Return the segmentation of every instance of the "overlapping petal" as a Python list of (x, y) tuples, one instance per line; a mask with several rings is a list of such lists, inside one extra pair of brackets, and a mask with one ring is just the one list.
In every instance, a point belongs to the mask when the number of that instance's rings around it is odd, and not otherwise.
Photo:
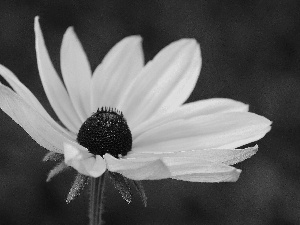
[(104, 158), (106, 161), (108, 170), (113, 172), (117, 172), (130, 179), (137, 180), (153, 180), (169, 178), (171, 175), (168, 169), (165, 165), (160, 159), (156, 158), (152, 158), (124, 159), (117, 159), (112, 156), (108, 154), (104, 154)]
[(72, 102), (82, 122), (83, 122), (89, 117), (91, 113), (90, 100), (90, 96), (91, 78), (92, 74), (89, 62), (80, 42), (77, 37), (72, 27), (67, 29), (67, 30), (63, 38), (60, 57), (61, 57), (61, 68), (63, 79), (69, 94)]
[(169, 157), (176, 158), (187, 157), (196, 158), (216, 163), (221, 163), (227, 165), (232, 165), (240, 162), (254, 155), (258, 149), (258, 145), (242, 149), (201, 149), (185, 151), (169, 152), (153, 152), (149, 153), (143, 152), (130, 152), (126, 156), (127, 159), (132, 158), (138, 159), (153, 158), (162, 158)]
[(241, 102), (230, 99), (222, 98), (214, 98), (210, 99), (202, 100), (185, 104), (168, 113), (164, 113), (146, 121), (140, 124), (132, 130), (133, 137), (136, 138), (141, 134), (148, 130), (149, 130), (160, 125), (165, 124), (171, 121), (186, 119), (191, 119), (189, 118), (197, 117), (203, 115), (209, 115), (218, 113), (241, 112), (247, 112), (249, 108), (248, 105)]
[(63, 144), (66, 140), (73, 141), (69, 139), (69, 137), (59, 130), (55, 126), (52, 121), (48, 121), (34, 108), (30, 105), (22, 98), (10, 89), (4, 85), (0, 84), (0, 108), (8, 115), (28, 133), (38, 144), (47, 149), (58, 153), (62, 153)]
[(124, 94), (121, 102), (118, 108), (123, 112), (129, 123), (130, 127), (134, 128), (139, 123), (159, 113), (173, 110), (184, 103), (194, 89), (200, 71), (201, 63), (200, 48), (196, 41), (192, 39), (182, 39), (169, 45), (159, 52), (152, 61), (148, 62), (147, 64), (135, 80)]
[(39, 19), (37, 16), (35, 19), (36, 51), (37, 57), (37, 62), (40, 76), (45, 92), (50, 103), (53, 109), (63, 124), (70, 130), (74, 132), (77, 132), (82, 123), (77, 114), (73, 106), (69, 96), (52, 63), (47, 50), (43, 37), (39, 23)]
[(88, 176), (97, 177), (101, 176), (105, 171), (106, 169), (106, 164), (102, 157), (98, 155), (96, 156), (95, 156), (88, 152), (88, 150), (82, 146), (78, 145), (74, 145), (74, 143), (66, 142), (64, 143), (63, 144), (63, 150), (65, 159), (64, 159), (66, 164), (73, 167), (75, 169), (80, 173)]
[(68, 136), (72, 139), (73, 137), (72, 133), (69, 132), (55, 122), (47, 112), (41, 104), (32, 93), (28, 90), (26, 86), (21, 83), (18, 79), (10, 70), (5, 67), (1, 65), (0, 66), (0, 74), (10, 85), (21, 98), (30, 105), (38, 111), (44, 118), (45, 119), (63, 133)]
[(171, 157), (167, 158), (163, 158), (163, 161), (170, 171), (173, 179), (175, 179), (193, 182), (235, 182), (239, 177), (241, 170), (235, 168), (224, 164), (215, 163), (203, 160), (198, 158), (186, 157), (179, 157), (181, 158), (176, 157), (172, 158)]
[[(138, 152), (167, 152), (184, 151), (196, 149), (221, 148), (235, 148), (245, 144), (248, 144), (250, 139), (263, 136), (270, 128), (271, 122), (264, 117), (252, 113), (236, 112), (231, 113), (223, 113), (201, 116), (185, 120), (178, 120), (167, 123), (149, 130), (134, 139), (133, 144), (133, 151)], [(250, 141), (252, 142), (256, 140), (254, 139)]]
[(108, 154), (107, 153), (104, 157), (107, 163), (107, 168), (111, 171), (120, 173), (128, 178), (136, 180), (152, 180), (170, 178), (183, 180), (195, 182), (219, 182), (226, 181), (228, 182), (237, 180), (241, 171), (233, 167), (222, 164), (207, 161), (199, 158), (185, 157), (173, 157), (151, 158), (137, 158), (117, 159), (113, 157)]
[(130, 85), (136, 76), (142, 69), (144, 65), (144, 59), (141, 41), (143, 39), (139, 36), (130, 36), (125, 38), (114, 46), (107, 54), (100, 65), (96, 69), (93, 75), (92, 80), (91, 89), (92, 107), (92, 111), (95, 111), (103, 106), (112, 107), (117, 107), (118, 103), (125, 91)]
[[(82, 174), (93, 177), (99, 177), (107, 170), (121, 174), (129, 179), (138, 180), (153, 180), (169, 178), (194, 182), (217, 182), (236, 181), (242, 171), (230, 166), (256, 154), (257, 146), (251, 148), (239, 149), (235, 148), (262, 138), (270, 129), (271, 122), (265, 118), (252, 113), (248, 113), (248, 105), (228, 99), (209, 99), (182, 105), (190, 95), (194, 88), (197, 81), (201, 66), (200, 48), (197, 42), (191, 39), (183, 39), (171, 44), (158, 53), (156, 57), (144, 67), (144, 60), (140, 36), (127, 37), (114, 46), (97, 68), (92, 78), (91, 69), (86, 55), (73, 29), (69, 27), (64, 36), (61, 49), (61, 69), (66, 88), (60, 79), (51, 62), (43, 37), (37, 16), (35, 22), (36, 47), (40, 76), (47, 96), (55, 112), (68, 129), (73, 132), (73, 136), (53, 120), (34, 96), (17, 78), (12, 72), (0, 65), (0, 72), (16, 92), (0, 84), (0, 108), (23, 128), (38, 144), (51, 151), (64, 154), (64, 162), (53, 171), (50, 177), (58, 172), (67, 165), (72, 167)], [(124, 157), (118, 159), (106, 153), (103, 157), (91, 153), (84, 147), (77, 143), (74, 136), (83, 122), (98, 108), (103, 106), (116, 108), (123, 112), (132, 130), (133, 138), (133, 149)], [(49, 154), (46, 158), (56, 158)]]

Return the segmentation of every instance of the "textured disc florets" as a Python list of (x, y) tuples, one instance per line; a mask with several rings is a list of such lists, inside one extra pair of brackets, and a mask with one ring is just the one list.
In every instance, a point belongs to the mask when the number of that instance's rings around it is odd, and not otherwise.
[(80, 144), (88, 149), (92, 154), (97, 155), (103, 156), (104, 154), (108, 153), (115, 157), (119, 157), (124, 156), (131, 150), (132, 146), (132, 136), (131, 132), (123, 115), (120, 111), (106, 107), (102, 108), (96, 112), (83, 123), (78, 133), (77, 140)]

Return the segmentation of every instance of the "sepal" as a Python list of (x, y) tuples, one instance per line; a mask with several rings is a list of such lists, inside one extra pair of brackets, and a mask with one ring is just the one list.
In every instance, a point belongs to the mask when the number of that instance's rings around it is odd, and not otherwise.
[(46, 182), (48, 182), (55, 176), (62, 172), (66, 169), (68, 168), (68, 164), (67, 166), (64, 162), (60, 162), (62, 163), (59, 163), (49, 172)]
[(66, 202), (69, 203), (79, 195), (81, 190), (84, 188), (87, 183), (88, 179), (88, 177), (79, 173), (76, 176), (75, 180), (69, 192), (67, 197)]
[(44, 162), (47, 161), (63, 161), (64, 157), (63, 158), (63, 154), (61, 154), (54, 152), (50, 151), (44, 156), (43, 160)]
[(130, 184), (130, 180), (122, 175), (118, 173), (112, 172), (108, 172), (109, 177), (111, 180), (115, 188), (118, 190), (122, 197), (128, 204), (131, 203), (132, 199), (132, 194)]
[(138, 193), (145, 207), (147, 206), (147, 198), (144, 187), (143, 188), (142, 183), (143, 182), (139, 181), (132, 180), (132, 182)]

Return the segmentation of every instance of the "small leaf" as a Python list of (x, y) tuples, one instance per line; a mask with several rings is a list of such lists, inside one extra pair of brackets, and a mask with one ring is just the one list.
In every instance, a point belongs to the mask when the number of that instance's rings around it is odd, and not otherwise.
[(44, 156), (43, 161), (61, 161), (65, 158), (63, 158), (63, 154), (55, 153), (57, 152), (50, 152), (52, 151), (49, 152)]
[(142, 185), (141, 181), (132, 180), (132, 182), (138, 193), (141, 198), (142, 201), (145, 207), (147, 206), (147, 196), (146, 196), (144, 187)]
[(64, 162), (62, 162), (58, 164), (49, 172), (46, 182), (49, 182), (53, 177), (57, 175), (61, 172), (68, 168), (68, 164), (67, 166)]
[(69, 203), (76, 197), (80, 194), (80, 191), (84, 188), (87, 183), (88, 177), (79, 173), (76, 176), (75, 180), (69, 192), (67, 197), (66, 202)]
[(131, 203), (132, 199), (132, 195), (130, 186), (129, 179), (128, 179), (122, 175), (118, 173), (110, 172), (108, 172), (110, 178), (113, 183), (114, 187), (118, 190), (122, 197), (128, 204)]

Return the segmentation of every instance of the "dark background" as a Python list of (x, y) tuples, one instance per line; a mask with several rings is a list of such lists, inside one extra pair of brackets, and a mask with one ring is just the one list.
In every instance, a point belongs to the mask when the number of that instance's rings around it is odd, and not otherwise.
[[(1, 0), (0, 5), (0, 63), (11, 69), (19, 78), (38, 98), (49, 112), (55, 117), (44, 93), (38, 74), (35, 52), (33, 24), (34, 16), (39, 15), (47, 46), (56, 68), (59, 69), (59, 51), (63, 33), (68, 26), (74, 26), (94, 70), (110, 48), (124, 37), (133, 34), (139, 34), (144, 38), (143, 45), (147, 61), (151, 59), (161, 48), (173, 41), (185, 37), (195, 38), (201, 45), (203, 64), (198, 83), (189, 101), (217, 97), (231, 98), (250, 104), (250, 111), (263, 115), (273, 121), (273, 128), (267, 136), (258, 142), (260, 148), (258, 153), (250, 159), (236, 166), (244, 170), (238, 182), (214, 184), (194, 183), (166, 180), (144, 183), (148, 198), (148, 207), (144, 208), (138, 196), (134, 195), (134, 202), (128, 205), (110, 184), (106, 190), (106, 210), (104, 217), (108, 224), (200, 224), (211, 225), (216, 224), (240, 225), (285, 225), (300, 224), (300, 65), (300, 2), (296, 0), (254, 0), (250, 1), (208, 0), (123, 1), (77, 1), (73, 0), (5, 1)], [(88, 224), (87, 210), (88, 194), (84, 193), (68, 205), (64, 202), (74, 178), (74, 172), (70, 171), (61, 174), (48, 183), (45, 182), (48, 171), (56, 164), (50, 163), (42, 163), (43, 156), (47, 151), (38, 146), (26, 133), (1, 111), (0, 119), (0, 224), (40, 224), (44, 225), (61, 224)]]

